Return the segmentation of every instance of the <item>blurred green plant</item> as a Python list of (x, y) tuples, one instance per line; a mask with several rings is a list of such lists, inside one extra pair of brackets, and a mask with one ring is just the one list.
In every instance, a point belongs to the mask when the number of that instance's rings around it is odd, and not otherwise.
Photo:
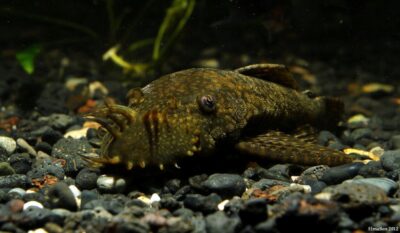
[[(71, 44), (87, 43), (101, 51), (107, 50), (103, 54), (103, 61), (109, 61), (121, 68), (132, 77), (141, 77), (159, 68), (164, 61), (167, 54), (176, 43), (177, 39), (183, 30), (193, 12), (197, 0), (151, 0), (140, 2), (133, 1), (129, 3), (112, 0), (102, 0), (94, 4), (101, 8), (93, 8), (92, 15), (86, 17), (90, 19), (97, 17), (99, 21), (86, 21), (80, 22), (76, 20), (84, 10), (76, 14), (72, 11), (61, 8), (60, 14), (55, 11), (48, 14), (38, 11), (30, 11), (29, 5), (25, 10), (11, 5), (0, 7), (0, 16), (37, 22), (49, 26), (50, 30), (59, 30), (68, 29), (69, 33), (64, 36), (65, 30), (57, 38), (57, 33), (49, 33), (45, 36), (39, 35), (40, 41), (31, 42), (32, 44), (41, 43), (41, 48), (34, 45), (18, 52), (17, 59), (26, 72), (31, 74), (35, 71), (34, 61), (39, 52), (52, 47)], [(93, 22), (108, 23), (108, 30), (104, 30), (104, 26), (93, 25)], [(159, 25), (154, 28), (154, 21), (161, 20)], [(75, 7), (74, 3), (70, 5), (66, 2), (67, 6)], [(84, 9), (83, 5), (76, 10)], [(165, 11), (164, 16), (159, 10)]]
[(42, 48), (43, 47), (37, 44), (35, 44), (30, 46), (29, 47), (17, 52), (16, 54), (16, 58), (26, 73), (31, 74), (34, 72), (35, 68), (35, 62), (37, 55), (41, 52)]
[[(125, 72), (132, 72), (136, 75), (143, 76), (149, 69), (153, 68), (159, 64), (175, 42), (185, 26), (193, 11), (196, 0), (173, 0), (170, 6), (166, 9), (166, 13), (162, 22), (158, 30), (157, 36), (154, 38), (143, 39), (130, 44), (127, 50), (131, 54), (145, 47), (153, 46), (152, 56), (150, 61), (144, 62), (129, 62), (120, 55), (116, 54), (120, 48), (120, 45), (118, 44), (110, 48), (103, 56), (103, 60), (107, 60), (109, 59), (119, 66), (123, 68)], [(111, 3), (109, 3), (109, 14), (114, 15), (110, 9)], [(110, 25), (115, 25), (115, 23), (110, 23)], [(109, 18), (111, 19), (114, 17), (110, 16)], [(111, 29), (111, 31), (115, 31), (115, 29)], [(114, 22), (115, 20), (109, 20)], [(112, 2), (112, 0), (107, 1)]]

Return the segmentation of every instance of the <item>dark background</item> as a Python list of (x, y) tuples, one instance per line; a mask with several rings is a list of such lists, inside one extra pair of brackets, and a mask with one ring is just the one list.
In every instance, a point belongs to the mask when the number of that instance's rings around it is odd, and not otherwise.
[[(248, 63), (276, 60), (283, 61), (293, 55), (309, 61), (321, 61), (328, 62), (337, 68), (344, 67), (362, 68), (374, 73), (376, 77), (385, 81), (394, 80), (400, 73), (397, 68), (399, 61), (399, 22), (398, 11), (400, 3), (398, 1), (348, 0), (313, 1), (309, 0), (276, 1), (272, 0), (235, 0), (229, 1), (197, 0), (193, 14), (177, 40), (156, 69), (159, 74), (197, 65), (194, 61), (204, 57), (204, 50), (214, 48), (211, 56), (219, 61), (221, 68), (233, 68), (243, 64), (237, 59), (244, 54), (251, 58)], [(164, 17), (166, 10), (172, 1), (159, 0), (147, 1), (109, 1), (103, 0), (91, 1), (73, 0), (65, 1), (53, 0), (33, 1), (15, 0), (11, 1), (3, 0), (0, 6), (0, 37), (2, 61), (12, 62), (15, 52), (35, 43), (43, 45), (43, 51), (37, 61), (37, 72), (33, 75), (39, 75), (48, 72), (49, 64), (58, 64), (60, 59), (49, 56), (56, 51), (82, 65), (81, 70), (82, 75), (90, 75), (88, 61), (94, 62), (102, 74), (95, 78), (112, 79), (116, 76), (125, 76), (117, 67), (101, 60), (102, 54), (116, 43), (121, 44), (121, 54), (128, 59), (147, 61), (152, 48), (136, 54), (124, 53), (124, 49), (137, 40), (155, 36)], [(107, 2), (112, 4), (114, 16), (123, 16), (120, 27), (111, 30)]]

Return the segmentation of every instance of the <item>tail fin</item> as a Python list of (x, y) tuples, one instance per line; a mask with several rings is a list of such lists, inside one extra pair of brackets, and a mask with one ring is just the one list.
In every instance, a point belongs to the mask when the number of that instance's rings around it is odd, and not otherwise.
[(320, 126), (322, 129), (326, 129), (331, 130), (336, 129), (339, 121), (342, 120), (344, 112), (344, 103), (339, 98), (335, 97), (318, 97), (319, 100), (322, 101), (322, 112), (320, 122)]

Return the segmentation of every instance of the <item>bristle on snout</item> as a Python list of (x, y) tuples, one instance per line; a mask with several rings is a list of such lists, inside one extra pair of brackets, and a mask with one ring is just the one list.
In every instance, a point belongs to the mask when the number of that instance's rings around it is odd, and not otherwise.
[(106, 102), (104, 107), (98, 109), (86, 116), (84, 118), (90, 121), (94, 121), (98, 123), (109, 132), (112, 136), (116, 138), (120, 137), (122, 131), (124, 131), (127, 127), (127, 125), (131, 124), (135, 121), (136, 113), (133, 109), (120, 105), (111, 104)]

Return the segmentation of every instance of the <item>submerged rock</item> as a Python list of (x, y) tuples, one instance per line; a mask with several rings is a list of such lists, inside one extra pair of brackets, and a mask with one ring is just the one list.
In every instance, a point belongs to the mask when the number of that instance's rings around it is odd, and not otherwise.
[(15, 152), (17, 146), (16, 141), (12, 138), (4, 136), (0, 136), (0, 147), (6, 150), (7, 153), (10, 154), (14, 153), (14, 150)]
[(326, 183), (327, 184), (337, 184), (347, 179), (349, 179), (357, 175), (359, 171), (364, 165), (363, 163), (358, 162), (354, 163), (346, 164), (330, 168), (323, 174), (320, 180)]
[(209, 215), (205, 218), (206, 225), (206, 229), (208, 233), (218, 233), (222, 232), (229, 233), (233, 233), (237, 230), (241, 223), (240, 219), (237, 217), (229, 217), (223, 212), (219, 211)]
[(209, 176), (207, 180), (204, 181), (202, 185), (210, 192), (214, 192), (224, 197), (230, 197), (238, 195), (240, 195), (244, 192), (246, 187), (245, 183), (243, 179), (240, 175), (234, 174), (214, 174), (210, 176)]
[(389, 194), (397, 189), (399, 185), (394, 181), (390, 179), (386, 178), (363, 178), (361, 179), (357, 179), (347, 180), (343, 183), (356, 184), (368, 184), (373, 185), (382, 189), (387, 194)]

